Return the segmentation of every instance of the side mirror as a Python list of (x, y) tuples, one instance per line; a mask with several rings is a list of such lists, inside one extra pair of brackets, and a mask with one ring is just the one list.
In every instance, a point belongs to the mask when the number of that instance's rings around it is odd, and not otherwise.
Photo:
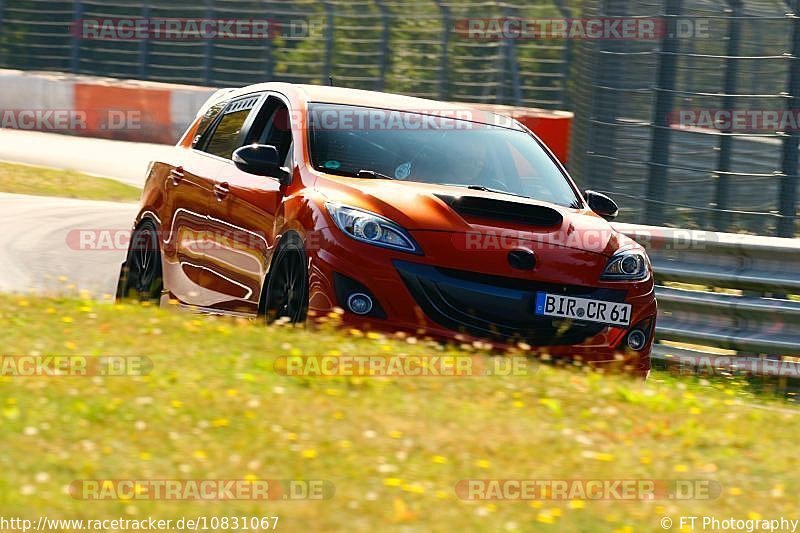
[(584, 191), (589, 208), (607, 221), (613, 221), (618, 215), (619, 209), (617, 204), (609, 197), (601, 193), (590, 190)]
[(278, 151), (276, 147), (271, 145), (252, 144), (236, 149), (232, 155), (232, 160), (238, 169), (251, 174), (275, 178), (283, 185), (288, 185), (291, 180), (291, 175), (288, 170), (280, 166)]

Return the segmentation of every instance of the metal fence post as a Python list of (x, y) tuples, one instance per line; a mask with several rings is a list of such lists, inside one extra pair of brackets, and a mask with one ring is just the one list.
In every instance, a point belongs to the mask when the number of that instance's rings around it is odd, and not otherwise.
[[(588, 174), (584, 176), (585, 184), (588, 188), (600, 188), (611, 187), (615, 178), (617, 154), (620, 148), (617, 144), (617, 122), (621, 104), (618, 90), (622, 85), (620, 62), (621, 53), (625, 45), (621, 40), (598, 40), (591, 43), (593, 68), (592, 77), (589, 141), (594, 159), (592, 164), (587, 168)], [(625, 17), (627, 2), (623, 0), (603, 0), (601, 17), (616, 18)]]
[[(149, 37), (142, 39), (139, 43), (139, 52), (138, 77), (141, 79), (148, 79), (148, 57), (150, 45), (150, 38)], [(150, 17), (150, 6), (148, 1), (142, 5), (142, 13), (141, 15), (144, 20), (148, 20)]]
[(511, 78), (513, 89), (513, 103), (518, 106), (522, 103), (522, 88), (519, 70), (519, 64), (517, 58), (516, 46), (514, 42), (509, 42), (508, 49), (507, 47), (509, 67), (511, 70)]
[(381, 12), (382, 25), (381, 48), (381, 63), (379, 69), (379, 79), (377, 85), (377, 91), (384, 91), (389, 66), (390, 56), (389, 42), (390, 38), (390, 28), (389, 11), (383, 0), (375, 0), (376, 4)]
[[(212, 65), (213, 43), (211, 39), (206, 38), (204, 47), (203, 70), (203, 77), (205, 84), (209, 86), (212, 85), (213, 76)], [(206, 11), (205, 12), (205, 18), (209, 20), (214, 18), (214, 7), (213, 0), (205, 0)]]
[(449, 77), (448, 73), (449, 67), (449, 54), (448, 50), (449, 44), (449, 39), (452, 26), (450, 8), (441, 0), (436, 0), (436, 3), (441, 13), (442, 19), (441, 52), (438, 77), (438, 98), (444, 100), (449, 90)]
[[(512, 100), (514, 105), (519, 105), (522, 99), (521, 84), (519, 73), (519, 67), (517, 59), (515, 39), (508, 34), (503, 40), (503, 46), (504, 68), (506, 67), (510, 70), (512, 89)], [(506, 4), (503, 11), (503, 15), (506, 20), (519, 17), (512, 11), (512, 7)], [(502, 76), (501, 81), (498, 85), (498, 93), (505, 93), (502, 86), (505, 76)], [(498, 97), (498, 103), (504, 103), (500, 97)]]
[[(275, 64), (273, 52), (273, 40), (274, 33), (271, 28), (267, 33), (265, 39), (264, 62), (264, 67), (265, 81), (272, 81), (274, 78), (274, 64)], [(270, 22), (271, 25), (274, 22)]]
[(70, 68), (71, 72), (76, 73), (80, 71), (81, 26), (82, 28), (81, 21), (83, 19), (84, 7), (81, 0), (74, 0), (73, 11), (73, 30), (71, 54), (70, 59)]
[(662, 42), (655, 90), (656, 92), (653, 121), (654, 129), (651, 141), (649, 173), (646, 198), (657, 201), (649, 203), (644, 211), (644, 222), (653, 225), (662, 225), (664, 221), (664, 205), (660, 202), (664, 200), (667, 189), (667, 165), (669, 160), (671, 132), (669, 122), (669, 115), (673, 108), (673, 94), (676, 78), (677, 56), (679, 43), (676, 32), (676, 17), (682, 13), (682, 0), (667, 0), (665, 6), (665, 21), (666, 31)]
[(2, 47), (4, 32), (4, 0), (0, 0), (0, 65), (7, 67), (8, 65), (8, 53), (3, 45)]
[[(726, 63), (724, 80), (722, 108), (727, 112), (731, 112), (735, 106), (735, 96), (737, 89), (737, 77), (739, 68), (739, 46), (741, 38), (741, 27), (740, 18), (742, 14), (742, 5), (740, 0), (730, 0), (731, 12), (728, 40), (726, 51)], [(716, 207), (715, 226), (717, 230), (723, 231), (730, 225), (730, 214), (724, 210), (730, 209), (730, 176), (732, 152), (733, 129), (722, 130), (719, 145), (719, 152), (716, 176), (717, 182), (715, 201)]]
[[(798, 181), (798, 149), (800, 145), (800, 132), (796, 129), (791, 129), (784, 140), (783, 147), (782, 176), (779, 201), (781, 217), (778, 224), (778, 235), (782, 237), (793, 237), (795, 233), (795, 224), (797, 207)], [(787, 109), (791, 112), (795, 112), (800, 104), (800, 17), (798, 13), (800, 9), (800, 1), (795, 1), (793, 8), (794, 12), (790, 15), (792, 19), (792, 56), (790, 60), (789, 81), (789, 93), (790, 97), (787, 101)]]
[[(569, 74), (572, 56), (572, 39), (565, 39), (562, 54), (562, 64), (561, 68), (562, 80), (562, 89), (561, 100), (563, 109), (572, 109), (570, 99), (568, 83), (569, 79)], [(564, 0), (554, 0), (554, 3), (562, 18), (567, 19), (572, 19), (572, 13), (569, 7), (565, 4)]]
[(326, 16), (326, 25), (324, 35), (325, 46), (324, 63), (324, 71), (323, 82), (326, 82), (332, 75), (333, 48), (334, 46), (334, 12), (333, 7), (330, 1), (325, 1), (323, 4)]

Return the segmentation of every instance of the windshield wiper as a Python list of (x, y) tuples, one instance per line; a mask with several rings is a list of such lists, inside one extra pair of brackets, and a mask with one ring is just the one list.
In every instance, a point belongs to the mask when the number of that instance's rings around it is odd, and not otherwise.
[(348, 177), (352, 177), (372, 179), (385, 179), (392, 180), (395, 178), (370, 170), (363, 169), (356, 172), (342, 169), (332, 169), (323, 167), (315, 166), (315, 169), (321, 172), (339, 175)]
[(503, 194), (526, 198), (530, 198), (529, 196), (504, 190), (493, 188), (486, 187), (482, 185), (470, 184), (472, 185), (457, 184), (447, 183), (442, 185), (450, 186), (461, 187), (473, 190)]
[(361, 169), (355, 174), (359, 178), (384, 179), (392, 180), (395, 179), (390, 176), (371, 170)]

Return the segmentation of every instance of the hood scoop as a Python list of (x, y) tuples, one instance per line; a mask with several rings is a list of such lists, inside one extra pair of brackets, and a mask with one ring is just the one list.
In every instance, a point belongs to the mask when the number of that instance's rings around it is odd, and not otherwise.
[(436, 194), (436, 196), (443, 201), (461, 216), (466, 217), (475, 217), (512, 222), (535, 226), (552, 226), (561, 225), (563, 221), (563, 215), (555, 209), (540, 205), (473, 196), (455, 196), (440, 194)]

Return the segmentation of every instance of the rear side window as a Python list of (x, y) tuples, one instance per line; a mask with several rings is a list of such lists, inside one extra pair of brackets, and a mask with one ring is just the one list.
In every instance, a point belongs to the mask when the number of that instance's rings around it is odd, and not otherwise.
[(210, 106), (201, 120), (194, 138), (192, 146), (194, 147), (198, 145), (203, 137), (227, 104), (227, 102), (223, 101)]
[(232, 101), (225, 109), (211, 137), (204, 150), (209, 153), (225, 159), (230, 159), (234, 150), (241, 146), (241, 134), (247, 118), (259, 99), (258, 95), (246, 98)]

